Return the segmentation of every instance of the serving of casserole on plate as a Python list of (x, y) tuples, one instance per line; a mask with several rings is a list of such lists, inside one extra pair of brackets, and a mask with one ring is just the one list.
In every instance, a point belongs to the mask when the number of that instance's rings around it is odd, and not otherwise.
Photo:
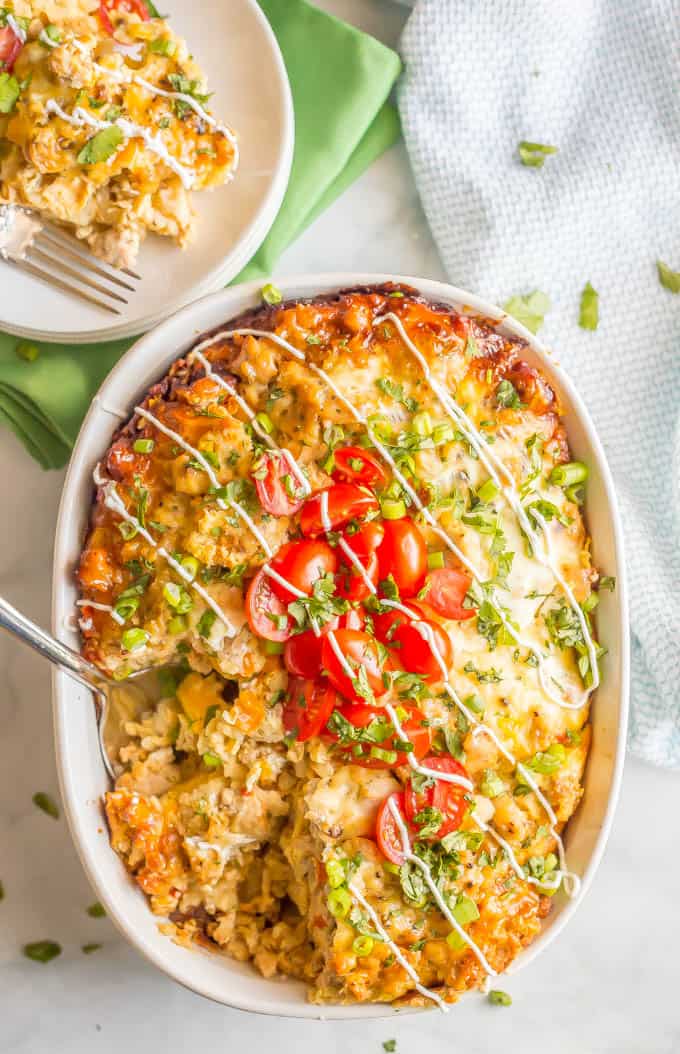
[(148, 232), (168, 237), (183, 247), (196, 235), (196, 219), (189, 192), (217, 186), (231, 179), (238, 166), (237, 136), (209, 112), (206, 79), (187, 46), (147, 0), (71, 0), (67, 5), (50, 0), (18, 0), (0, 10), (0, 144), (0, 202), (23, 205), (74, 233), (96, 254), (117, 267), (134, 268), (141, 242)]
[[(597, 862), (617, 784), (617, 754), (625, 647), (613, 610), (615, 582), (596, 568), (582, 514), (590, 458), (571, 456), (561, 396), (534, 348), (456, 291), (422, 282), (429, 297), (401, 282), (314, 293), (256, 307), (197, 340), (194, 325), (182, 324), (179, 360), (154, 384), (150, 337), (135, 408), (95, 466), (96, 496), (78, 566), (83, 652), (122, 685), (109, 732), (119, 779), (104, 797), (111, 841), (174, 943), (160, 944), (136, 904), (137, 942), (165, 969), (214, 998), (276, 1012), (299, 1012), (299, 997), (255, 993), (250, 976), (232, 975), (242, 994), (221, 993), (214, 962), (253, 962), (265, 979), (286, 975), (304, 982), (311, 1002), (330, 1004), (446, 1005), (507, 969), (579, 892), (579, 875)], [(113, 915), (130, 934), (132, 903), (91, 830), (91, 812), (75, 802), (73, 735), (82, 735), (58, 703), (57, 727), (66, 799), (83, 857), (101, 893), (109, 880), (119, 885)], [(586, 798), (587, 827), (575, 816), (575, 860), (564, 828), (579, 806), (591, 736), (590, 704), (605, 646), (616, 650), (616, 703), (608, 701), (606, 672), (594, 711), (600, 762), (597, 800)], [(150, 705), (124, 686), (130, 672), (158, 665), (158, 701)], [(118, 401), (140, 383), (123, 361), (106, 386)], [(78, 452), (64, 495), (86, 496), (86, 460)], [(213, 328), (230, 293), (187, 312)], [(56, 560), (77, 555), (78, 537), (61, 520)], [(612, 634), (600, 643), (593, 617), (599, 598)], [(79, 442), (104, 439), (105, 426), (91, 417)], [(602, 474), (601, 452), (588, 436), (597, 477)], [(60, 586), (59, 615), (72, 587)], [(197, 957), (196, 944), (219, 954)]]

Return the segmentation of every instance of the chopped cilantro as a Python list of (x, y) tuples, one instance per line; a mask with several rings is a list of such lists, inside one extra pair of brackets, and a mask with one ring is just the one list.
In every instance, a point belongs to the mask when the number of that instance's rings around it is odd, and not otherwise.
[(82, 165), (91, 165), (104, 162), (113, 155), (124, 139), (123, 132), (117, 125), (113, 124), (98, 131), (82, 148), (77, 156), (78, 163)]
[(384, 1051), (388, 1054), (392, 1054), (396, 1051), (397, 1047), (397, 1043), (396, 1039), (390, 1039), (382, 1042), (382, 1046)]
[(403, 385), (390, 380), (389, 378), (381, 377), (376, 380), (375, 384), (382, 393), (391, 397), (401, 404), (411, 413), (415, 413), (419, 410), (419, 405), (417, 401), (411, 397), (404, 394)]
[(57, 942), (49, 940), (43, 940), (26, 944), (23, 948), (23, 954), (28, 958), (36, 962), (47, 963), (61, 954), (62, 948)]
[(0, 114), (7, 114), (11, 113), (19, 97), (21, 91), (21, 87), (16, 77), (11, 74), (3, 71), (0, 75)]
[[(676, 294), (680, 293), (680, 271), (673, 271), (670, 267), (660, 260), (657, 260), (657, 269), (659, 280), (662, 286), (672, 293)], [(7, 112), (2, 110), (0, 104), (0, 112)]]
[(520, 141), (518, 145), (518, 152), (519, 158), (522, 164), (528, 167), (541, 168), (544, 164), (547, 156), (555, 154), (559, 151), (555, 146), (528, 141)]
[(59, 807), (51, 796), (44, 792), (37, 792), (33, 795), (32, 802), (41, 810), (54, 819), (58, 819), (60, 814)]

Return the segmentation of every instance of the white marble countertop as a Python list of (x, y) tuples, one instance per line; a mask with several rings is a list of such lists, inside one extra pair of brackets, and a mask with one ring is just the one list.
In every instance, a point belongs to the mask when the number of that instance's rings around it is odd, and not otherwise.
[[(0, 874), (6, 896), (0, 904), (0, 1051), (4, 1054), (70, 1054), (204, 1051), (276, 1048), (280, 1054), (331, 1054), (349, 1049), (355, 1054), (382, 1054), (382, 1041), (396, 1037), (398, 1054), (416, 1054), (426, 1041), (432, 1054), (459, 1049), (470, 1054), (501, 1050), (514, 1054), (541, 1049), (556, 1054), (669, 1054), (680, 1051), (680, 1004), (678, 981), (680, 839), (679, 830), (680, 777), (628, 760), (620, 804), (604, 861), (586, 900), (569, 927), (535, 964), (502, 984), (514, 997), (511, 1009), (492, 1008), (481, 996), (466, 1000), (445, 1017), (439, 1014), (357, 1024), (310, 1023), (255, 1017), (206, 1002), (162, 976), (125, 943), (106, 919), (90, 919), (84, 909), (94, 898), (78, 862), (64, 819), (56, 822), (32, 806), (31, 797), (39, 789), (58, 795), (51, 731), (49, 670), (30, 652), (3, 636), (0, 647)], [(285, 254), (278, 273), (362, 269), (444, 278), (441, 264), (423, 218), (403, 146), (394, 147)], [(0, 592), (45, 626), (49, 624), (51, 547), (63, 474), (41, 472), (9, 433), (0, 433), (0, 476), (4, 510), (0, 525)], [(395, 45), (406, 11), (388, 0), (322, 0), (321, 5)], [(45, 938), (57, 939), (64, 947), (62, 956), (46, 966), (26, 960), (20, 950), (26, 942)], [(97, 940), (104, 946), (85, 957), (80, 945)]]

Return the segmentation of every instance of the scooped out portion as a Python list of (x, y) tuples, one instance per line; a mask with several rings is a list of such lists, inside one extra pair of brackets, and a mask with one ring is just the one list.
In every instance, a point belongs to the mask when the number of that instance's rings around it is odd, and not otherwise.
[[(522, 359), (523, 345), (482, 320), (424, 300), (415, 290), (387, 285), (255, 309), (201, 340), (145, 396), (97, 466), (95, 503), (78, 570), (84, 655), (121, 683), (120, 699), (110, 732), (118, 779), (105, 804), (113, 844), (171, 938), (251, 962), (266, 978), (284, 974), (304, 981), (315, 1002), (445, 1004), (504, 970), (538, 934), (556, 896), (572, 895), (579, 886), (564, 853), (562, 833), (579, 802), (590, 738), (589, 707), (601, 652), (593, 622), (598, 580), (581, 511), (587, 467), (571, 460), (559, 403), (546, 378)], [(139, 702), (125, 678), (150, 664), (162, 668), (157, 702)]]

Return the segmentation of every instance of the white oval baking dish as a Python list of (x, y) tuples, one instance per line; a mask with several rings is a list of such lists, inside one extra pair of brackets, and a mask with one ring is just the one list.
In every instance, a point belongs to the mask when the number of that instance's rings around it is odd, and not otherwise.
[[(342, 288), (392, 281), (412, 285), (428, 298), (499, 320), (499, 328), (528, 340), (525, 359), (542, 367), (561, 396), (573, 456), (590, 465), (586, 512), (593, 543), (594, 562), (604, 574), (617, 577), (616, 591), (604, 594), (598, 609), (598, 633), (608, 649), (602, 668), (602, 683), (593, 706), (593, 741), (585, 779), (585, 795), (565, 838), (571, 868), (583, 877), (582, 892), (576, 901), (559, 895), (542, 935), (515, 961), (513, 971), (532, 961), (570, 920), (593, 878), (608, 836), (619, 790), (625, 747), (628, 707), (628, 640), (625, 575), (621, 526), (610, 472), (593, 424), (574, 386), (536, 338), (499, 309), (462, 290), (437, 282), (402, 276), (345, 273), (318, 276), (306, 275), (279, 283), (285, 298), (308, 297)], [(140, 952), (175, 980), (198, 993), (232, 1007), (290, 1017), (346, 1019), (384, 1016), (394, 1011), (382, 1005), (317, 1007), (306, 1002), (303, 985), (292, 981), (264, 980), (249, 967), (217, 954), (182, 948), (158, 932), (158, 918), (151, 914), (145, 898), (110, 847), (100, 801), (108, 781), (99, 755), (93, 708), (88, 692), (59, 671), (54, 674), (54, 714), (57, 756), (63, 800), (76, 847), (89, 878), (113, 922)], [(92, 500), (92, 469), (107, 447), (116, 423), (111, 408), (129, 409), (203, 331), (216, 327), (259, 302), (259, 283), (252, 283), (222, 291), (186, 307), (137, 342), (107, 377), (82, 426), (65, 481), (55, 539), (53, 594), (53, 623), (55, 635), (74, 648), (79, 646), (78, 632), (71, 627), (76, 593), (74, 574)]]

